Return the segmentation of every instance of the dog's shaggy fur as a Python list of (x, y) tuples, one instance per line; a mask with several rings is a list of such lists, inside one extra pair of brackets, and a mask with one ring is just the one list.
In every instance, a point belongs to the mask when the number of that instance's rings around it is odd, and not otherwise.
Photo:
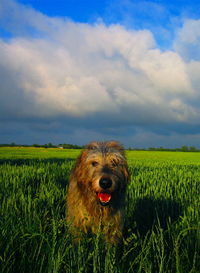
[(116, 244), (122, 236), (123, 216), (123, 209), (124, 205), (126, 188), (129, 181), (129, 175), (127, 163), (122, 145), (114, 141), (109, 142), (93, 142), (87, 145), (77, 160), (71, 175), (67, 197), (67, 220), (75, 234), (82, 232), (88, 233), (89, 232), (96, 234), (100, 231), (104, 234), (106, 241)]

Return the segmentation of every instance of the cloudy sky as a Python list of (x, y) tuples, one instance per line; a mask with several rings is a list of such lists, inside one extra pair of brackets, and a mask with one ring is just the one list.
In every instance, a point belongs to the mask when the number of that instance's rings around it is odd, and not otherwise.
[(200, 2), (185, 0), (166, 1), (112, 0), (0, 0), (0, 143), (6, 143), (15, 142), (19, 144), (47, 143), (51, 142), (55, 144), (64, 143), (84, 144), (93, 140), (104, 140), (115, 139), (123, 143), (127, 147), (160, 147), (179, 147), (183, 145), (193, 145), (200, 148)]

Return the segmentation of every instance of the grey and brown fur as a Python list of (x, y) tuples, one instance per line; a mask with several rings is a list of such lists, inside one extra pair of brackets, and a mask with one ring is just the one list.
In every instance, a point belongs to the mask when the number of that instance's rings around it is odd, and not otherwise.
[[(78, 232), (82, 232), (86, 233), (91, 232), (95, 234), (99, 231), (103, 233), (107, 241), (113, 243), (117, 243), (122, 236), (123, 216), (126, 188), (130, 178), (126, 159), (123, 147), (121, 144), (115, 141), (108, 142), (93, 142), (87, 145), (78, 158), (71, 174), (67, 197), (67, 220), (75, 234)], [(112, 195), (110, 202), (103, 206), (98, 197), (98, 192), (108, 193)], [(102, 182), (109, 181), (109, 187), (105, 188), (104, 183), (102, 188)]]

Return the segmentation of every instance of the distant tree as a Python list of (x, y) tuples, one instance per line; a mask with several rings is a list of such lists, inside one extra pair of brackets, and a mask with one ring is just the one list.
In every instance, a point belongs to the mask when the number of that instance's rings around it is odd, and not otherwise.
[(37, 148), (41, 146), (38, 144), (33, 144), (32, 146), (34, 147), (38, 147)]
[(188, 146), (185, 145), (181, 147), (181, 151), (186, 152), (190, 151), (189, 150)]
[(57, 147), (50, 142), (47, 144), (41, 145), (41, 147), (48, 148), (52, 148)]
[(77, 145), (73, 144), (69, 144), (63, 143), (64, 144), (59, 144), (59, 146), (64, 148), (65, 149), (81, 149), (84, 147)]
[(51, 142), (47, 144), (48, 148), (50, 148), (54, 147), (52, 143)]
[(189, 147), (190, 152), (196, 152), (199, 151), (195, 148), (197, 147), (192, 146)]
[(153, 147), (149, 147), (148, 150), (151, 151), (155, 151), (157, 149)]

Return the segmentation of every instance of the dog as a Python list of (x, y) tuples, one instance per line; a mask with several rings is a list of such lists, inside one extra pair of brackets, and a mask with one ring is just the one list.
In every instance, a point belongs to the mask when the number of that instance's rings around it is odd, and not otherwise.
[(112, 244), (116, 244), (120, 241), (122, 237), (123, 219), (126, 189), (130, 178), (128, 167), (123, 147), (119, 142), (113, 141), (108, 141), (106, 142), (92, 142), (87, 145), (78, 158), (72, 171), (70, 178), (67, 197), (67, 222), (71, 224), (72, 231), (78, 236), (77, 234), (84, 233), (91, 233), (96, 234), (100, 231), (104, 236), (106, 241)]

